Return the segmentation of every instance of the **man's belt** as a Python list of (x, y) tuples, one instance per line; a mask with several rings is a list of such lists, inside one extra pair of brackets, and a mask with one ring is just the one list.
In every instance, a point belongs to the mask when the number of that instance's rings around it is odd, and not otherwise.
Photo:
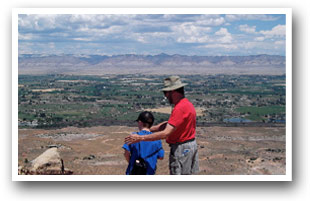
[(188, 142), (191, 142), (195, 140), (195, 138), (193, 138), (182, 142), (178, 142), (173, 144), (170, 144), (170, 146), (175, 145), (179, 145), (184, 144)]

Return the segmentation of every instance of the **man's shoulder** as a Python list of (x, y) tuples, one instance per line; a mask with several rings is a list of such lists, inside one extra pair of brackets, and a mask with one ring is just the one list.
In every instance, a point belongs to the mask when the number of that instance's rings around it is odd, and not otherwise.
[(187, 104), (192, 104), (192, 103), (189, 99), (185, 98), (184, 99)]
[(190, 100), (184, 97), (180, 102), (180, 104), (192, 104)]
[(194, 107), (192, 102), (190, 102), (187, 98), (184, 98), (179, 102), (180, 103), (175, 106), (176, 109), (187, 107)]

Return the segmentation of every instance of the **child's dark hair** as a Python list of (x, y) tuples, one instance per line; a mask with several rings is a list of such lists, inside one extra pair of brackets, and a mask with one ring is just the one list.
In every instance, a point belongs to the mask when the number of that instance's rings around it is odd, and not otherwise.
[(141, 112), (139, 115), (138, 119), (135, 121), (140, 121), (142, 122), (144, 127), (150, 128), (153, 125), (154, 121), (154, 117), (151, 112), (147, 111), (143, 111), (145, 112)]

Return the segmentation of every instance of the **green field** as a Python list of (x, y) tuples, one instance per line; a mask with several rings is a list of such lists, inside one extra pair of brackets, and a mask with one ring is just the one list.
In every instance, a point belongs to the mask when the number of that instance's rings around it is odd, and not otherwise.
[(247, 119), (254, 121), (258, 121), (268, 118), (265, 116), (269, 115), (284, 114), (285, 114), (285, 106), (276, 106), (277, 105), (273, 106), (257, 107), (244, 107), (236, 108), (236, 111), (241, 113), (243, 114), (247, 114)]
[[(160, 90), (163, 84), (162, 81), (166, 76), (143, 75), (143, 80), (140, 75), (122, 75), (88, 76), (64, 75), (58, 74), (56, 75), (19, 75), (18, 102), (19, 120), (20, 126), (24, 126), (31, 125), (32, 122), (37, 122), (36, 128), (51, 128), (71, 126), (120, 125), (135, 126), (135, 120), (140, 112), (148, 108), (158, 108), (170, 106), (168, 102), (164, 97)], [(203, 113), (197, 119), (197, 123), (200, 125), (211, 122), (215, 122), (222, 123), (223, 119), (239, 117), (244, 117), (255, 122), (270, 122), (276, 120), (285, 120), (285, 76), (225, 75), (211, 75), (207, 76), (197, 75), (180, 76), (188, 85), (185, 89), (186, 97)], [(169, 119), (169, 114), (158, 113), (154, 113), (156, 123)]]

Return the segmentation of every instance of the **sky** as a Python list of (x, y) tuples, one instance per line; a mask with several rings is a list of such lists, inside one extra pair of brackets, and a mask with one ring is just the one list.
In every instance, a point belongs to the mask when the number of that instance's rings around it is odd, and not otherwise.
[(19, 54), (48, 54), (103, 55), (137, 54), (142, 55), (155, 55), (163, 53), (171, 55), (175, 54), (205, 56), (241, 56), (262, 54), (277, 55), (285, 56), (286, 26), (285, 15), (281, 14), (247, 14), (243, 15), (239, 14), (148, 14), (66, 14), (18, 14), (18, 50)]

